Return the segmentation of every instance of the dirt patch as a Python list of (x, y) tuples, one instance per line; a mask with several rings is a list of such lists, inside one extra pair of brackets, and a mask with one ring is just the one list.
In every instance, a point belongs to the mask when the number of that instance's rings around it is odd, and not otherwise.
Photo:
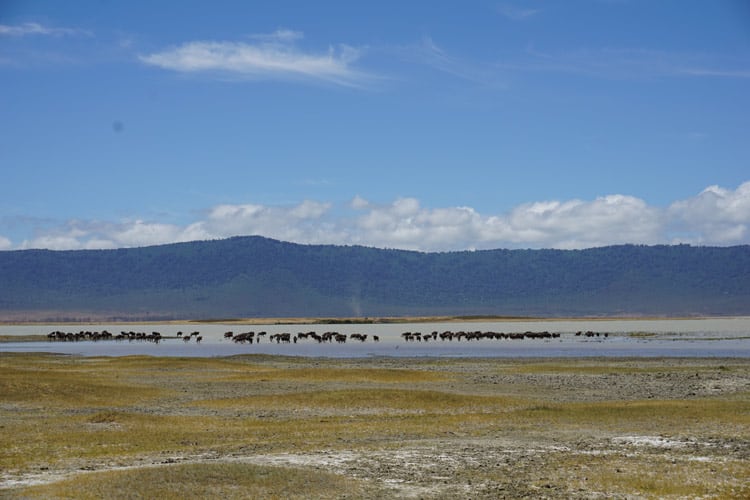
[[(641, 436), (633, 435), (601, 440), (583, 440), (554, 445), (537, 442), (506, 440), (472, 440), (452, 439), (403, 444), (397, 448), (374, 450), (322, 450), (309, 453), (287, 453), (244, 455), (227, 455), (211, 454), (191, 456), (144, 457), (129, 465), (95, 464), (80, 464), (75, 470), (59, 471), (43, 471), (18, 477), (3, 477), (0, 487), (10, 496), (28, 486), (52, 483), (83, 474), (117, 470), (124, 471), (147, 467), (168, 467), (179, 464), (216, 464), (238, 462), (259, 465), (314, 469), (360, 479), (372, 484), (387, 497), (400, 498), (455, 498), (459, 495), (474, 498), (631, 498), (630, 494), (609, 489), (597, 491), (596, 471), (606, 459), (607, 468), (617, 474), (628, 474), (626, 470), (635, 460), (668, 464), (676, 468), (688, 466), (690, 462), (701, 462), (716, 473), (730, 461), (748, 461), (748, 442), (673, 440), (657, 436)], [(748, 478), (726, 476), (720, 478), (723, 490), (746, 491)], [(557, 467), (561, 463), (574, 459), (579, 465), (573, 469)]]

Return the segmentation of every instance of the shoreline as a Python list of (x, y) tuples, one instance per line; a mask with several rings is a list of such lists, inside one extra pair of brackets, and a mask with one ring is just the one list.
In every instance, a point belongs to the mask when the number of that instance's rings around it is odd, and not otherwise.
[(390, 316), (368, 317), (264, 317), (226, 318), (155, 320), (125, 320), (111, 317), (95, 318), (88, 317), (79, 321), (67, 319), (62, 321), (48, 320), (36, 320), (0, 319), (0, 326), (70, 325), (100, 325), (104, 324), (131, 325), (186, 325), (190, 324), (231, 325), (342, 325), (448, 323), (513, 322), (555, 322), (564, 321), (579, 322), (636, 321), (676, 321), (744, 318), (749, 316), (733, 315), (661, 316), (657, 315), (611, 316), (526, 316), (482, 315), (448, 316)]

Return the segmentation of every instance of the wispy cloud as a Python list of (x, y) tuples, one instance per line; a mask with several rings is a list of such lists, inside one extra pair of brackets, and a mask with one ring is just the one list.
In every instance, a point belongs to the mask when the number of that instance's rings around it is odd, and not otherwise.
[(330, 46), (326, 52), (318, 53), (304, 52), (294, 43), (304, 37), (302, 33), (289, 30), (279, 30), (271, 34), (251, 35), (252, 43), (232, 41), (193, 41), (155, 53), (140, 56), (139, 59), (146, 64), (182, 73), (204, 73), (233, 76), (251, 79), (296, 79), (321, 81), (344, 86), (359, 87), (371, 80), (371, 76), (353, 67), (362, 54), (360, 49), (342, 43), (335, 47)]
[(609, 48), (554, 50), (543, 50), (530, 46), (521, 51), (499, 50), (493, 59), (480, 60), (472, 55), (457, 54), (441, 45), (429, 36), (425, 36), (418, 43), (402, 46), (395, 51), (397, 57), (413, 65), (421, 65), (458, 79), (492, 88), (507, 89), (514, 75), (554, 73), (575, 75), (594, 79), (647, 81), (652, 80), (700, 78), (749, 79), (750, 75), (750, 58), (719, 54), (679, 52), (632, 48)]
[(542, 11), (538, 9), (527, 8), (508, 3), (503, 3), (497, 6), (497, 12), (507, 18), (516, 21), (524, 20), (532, 17)]
[(21, 248), (77, 249), (131, 247), (186, 241), (223, 238), (238, 235), (260, 235), (287, 241), (312, 244), (349, 244), (430, 251), (499, 248), (585, 248), (624, 243), (648, 244), (687, 243), (706, 245), (750, 244), (750, 181), (733, 190), (712, 185), (695, 196), (674, 202), (666, 208), (652, 206), (637, 197), (619, 194), (602, 196), (592, 200), (549, 200), (521, 204), (505, 214), (482, 214), (467, 206), (429, 208), (422, 206), (418, 199), (406, 197), (384, 204), (375, 203), (356, 195), (347, 206), (334, 211), (331, 203), (308, 200), (289, 206), (274, 206), (255, 204), (221, 204), (206, 210), (201, 218), (185, 225), (172, 224), (138, 219), (115, 222), (69, 220), (55, 228), (47, 225), (34, 237), (14, 246), (8, 238), (0, 237), (0, 249)]
[(586, 76), (611, 79), (646, 79), (683, 77), (750, 78), (750, 60), (717, 54), (672, 52), (643, 49), (616, 48), (583, 49), (559, 51), (543, 51), (530, 46), (523, 55), (509, 55), (494, 66), (498, 69), (529, 72), (533, 71), (578, 74)]
[(452, 54), (442, 48), (430, 36), (425, 36), (417, 43), (401, 47), (398, 51), (399, 56), (411, 63), (423, 65), (456, 78), (483, 85), (492, 86), (500, 85), (500, 75), (492, 65), (474, 62), (469, 59)]
[(49, 27), (33, 22), (29, 22), (18, 25), (6, 25), (0, 24), (0, 36), (20, 37), (37, 35), (50, 36), (90, 36), (93, 34), (88, 31), (74, 28), (54, 27)]
[(745, 79), (750, 78), (750, 63), (748, 69), (715, 69), (707, 67), (697, 67), (677, 68), (676, 72), (689, 76), (708, 77), (741, 78)]
[(269, 43), (290, 43), (304, 38), (304, 33), (299, 31), (291, 30), (282, 28), (271, 33), (263, 34), (252, 34), (247, 37), (249, 38), (259, 40)]

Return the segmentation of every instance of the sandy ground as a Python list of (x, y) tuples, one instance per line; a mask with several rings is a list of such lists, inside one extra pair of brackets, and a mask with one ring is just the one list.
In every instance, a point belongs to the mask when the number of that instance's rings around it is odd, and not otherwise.
[[(168, 467), (180, 463), (248, 462), (253, 464), (313, 468), (357, 478), (374, 485), (378, 497), (410, 498), (649, 498), (648, 488), (636, 493), (607, 488), (605, 477), (649, 473), (649, 464), (653, 464), (653, 475), (666, 471), (679, 479), (681, 470), (706, 473), (718, 494), (707, 497), (741, 498), (750, 491), (750, 466), (738, 475), (736, 464), (750, 464), (750, 429), (746, 426), (722, 431), (707, 421), (703, 428), (699, 422), (683, 427), (679, 421), (673, 426), (659, 424), (636, 430), (617, 425), (602, 429), (568, 426), (563, 429), (526, 428), (520, 433), (511, 427), (480, 438), (465, 434), (459, 427), (438, 438), (376, 443), (367, 448), (340, 443), (336, 448), (301, 452), (270, 453), (249, 449), (224, 454), (211, 452), (192, 455), (162, 454), (135, 458), (128, 463), (94, 462), (82, 460), (57, 469), (12, 474), (0, 473), (0, 497), (15, 498), (22, 486), (48, 483), (96, 471), (150, 467)], [(448, 361), (395, 358), (327, 360), (316, 359), (287, 361), (282, 358), (269, 358), (274, 367), (311, 367), (416, 369), (460, 374), (453, 379), (441, 383), (441, 390), (462, 394), (524, 396), (534, 393), (549, 404), (606, 401), (692, 400), (699, 398), (747, 399), (750, 391), (750, 364), (746, 360), (718, 359), (557, 360), (550, 370), (527, 373), (498, 369), (507, 366), (513, 368), (536, 360), (457, 359)], [(185, 388), (198, 401), (210, 390), (212, 397), (239, 397), (245, 394), (234, 385), (226, 387), (226, 393), (185, 381)], [(174, 403), (150, 409), (155, 415), (216, 413), (216, 411)], [(305, 418), (297, 409), (266, 411), (249, 409), (241, 418)], [(295, 390), (281, 382), (272, 387), (255, 388), (253, 393)], [(598, 368), (590, 373), (583, 369), (558, 369), (567, 362), (578, 368), (583, 364)], [(346, 413), (365, 415), (369, 408), (347, 409)], [(338, 415), (342, 410), (333, 407), (328, 413)], [(611, 362), (611, 372), (599, 369)], [(697, 476), (683, 481), (702, 481)], [(316, 410), (315, 418), (327, 416)]]

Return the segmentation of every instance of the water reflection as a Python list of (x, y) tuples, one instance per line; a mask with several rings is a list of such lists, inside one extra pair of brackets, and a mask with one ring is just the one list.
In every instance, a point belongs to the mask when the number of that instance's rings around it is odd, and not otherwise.
[[(0, 326), (0, 335), (18, 336), (29, 335), (46, 335), (53, 331), (76, 332), (85, 331), (98, 332), (107, 331), (115, 335), (125, 332), (152, 334), (157, 331), (162, 338), (158, 343), (135, 339), (64, 342), (15, 342), (0, 344), (0, 352), (52, 352), (90, 356), (111, 356), (136, 355), (208, 357), (244, 354), (276, 354), (313, 357), (360, 357), (377, 356), (422, 357), (426, 356), (451, 357), (582, 357), (591, 356), (750, 357), (750, 318), (711, 318), (684, 320), (619, 320), (429, 323), (404, 323), (353, 325), (285, 325), (167, 324), (122, 325), (112, 324), (90, 325), (42, 325)], [(553, 332), (559, 336), (520, 339), (494, 338), (441, 340), (431, 336), (433, 332), (447, 332), (494, 332), (498, 333)], [(300, 333), (314, 332), (318, 336), (330, 331), (349, 336), (348, 342), (318, 342), (310, 337), (293, 340)], [(256, 332), (254, 343), (236, 343), (225, 336), (231, 330), (234, 335), (251, 331)], [(405, 341), (404, 332), (421, 333), (421, 341)], [(270, 339), (288, 333), (290, 341), (277, 343)], [(195, 335), (187, 341), (182, 339), (195, 331), (203, 340), (196, 344)], [(352, 340), (351, 334), (367, 335), (366, 341)], [(599, 332), (600, 336), (575, 335), (579, 332)], [(267, 332), (258, 343), (257, 332)], [(429, 333), (431, 338), (427, 342), (423, 340)], [(380, 337), (378, 343), (372, 340), (374, 336)]]

